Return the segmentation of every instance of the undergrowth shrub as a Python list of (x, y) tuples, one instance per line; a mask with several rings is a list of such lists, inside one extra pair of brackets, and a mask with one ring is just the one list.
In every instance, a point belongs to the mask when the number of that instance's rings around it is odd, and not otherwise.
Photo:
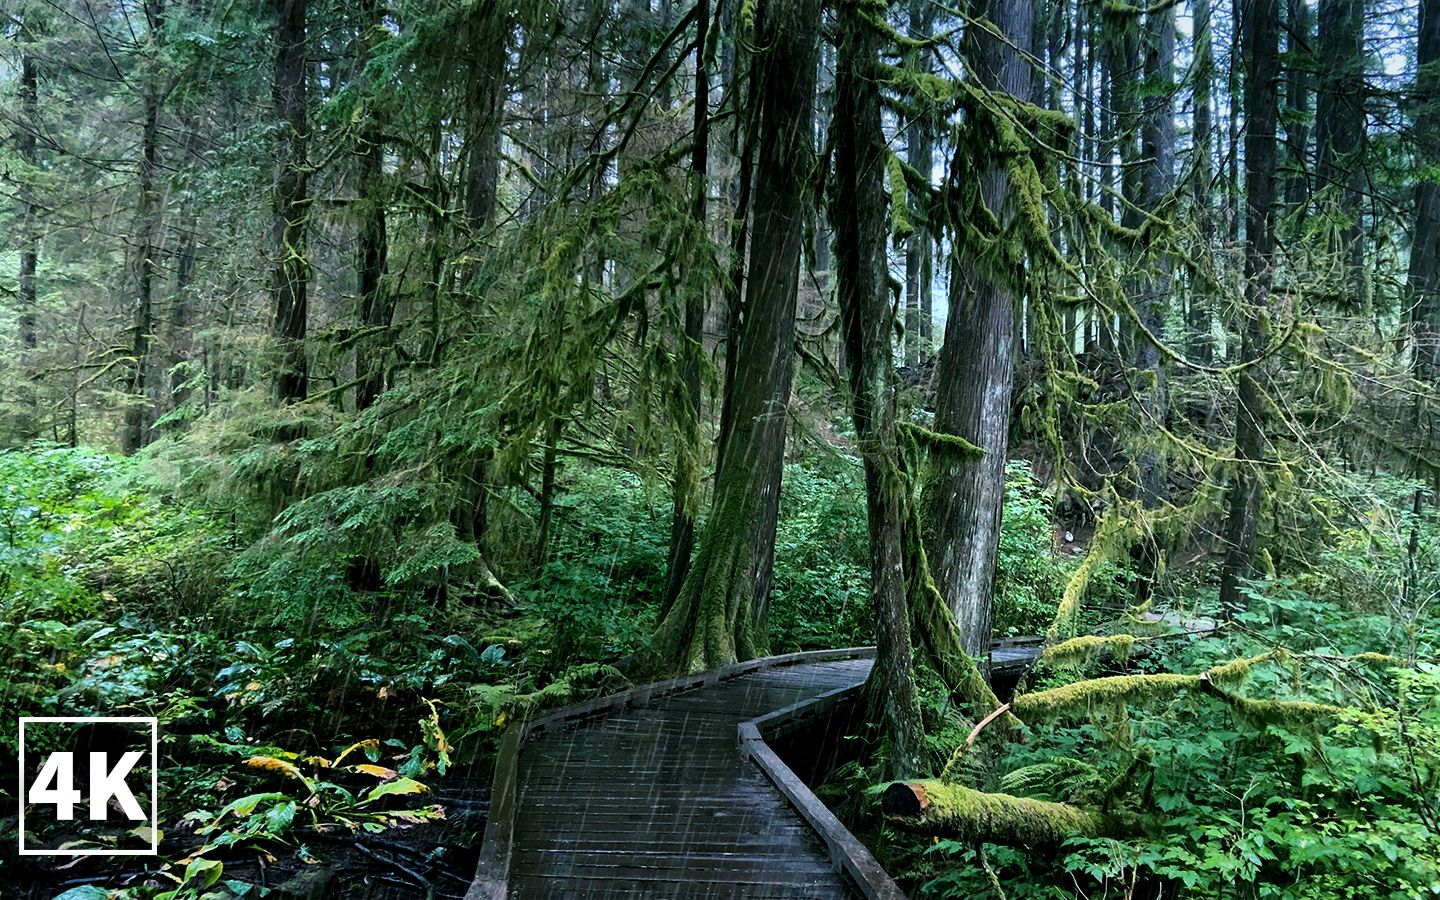
[(1013, 459), (1006, 466), (1006, 487), (994, 584), (993, 622), (998, 635), (1041, 634), (1053, 620), (1064, 572), (1054, 552), (1054, 538), (1050, 502), (1027, 462)]
[(774, 575), (769, 614), (772, 651), (777, 653), (869, 643), (873, 630), (870, 611), (868, 546), (863, 471), (847, 459), (787, 464), (783, 475), (775, 552)]

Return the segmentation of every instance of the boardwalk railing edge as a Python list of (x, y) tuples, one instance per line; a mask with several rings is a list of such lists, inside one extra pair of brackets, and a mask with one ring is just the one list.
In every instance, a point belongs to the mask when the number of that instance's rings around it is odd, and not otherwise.
[(811, 826), (827, 846), (833, 863), (849, 875), (866, 900), (906, 900), (905, 893), (859, 839), (854, 836), (780, 757), (765, 739), (767, 732), (777, 737), (830, 714), (840, 702), (859, 692), (862, 686), (856, 685), (830, 691), (740, 724), (738, 731), (741, 748)]
[(765, 669), (835, 659), (854, 659), (874, 657), (875, 649), (872, 645), (831, 650), (808, 651), (765, 657), (641, 686), (565, 708), (536, 719), (512, 723), (503, 733), (498, 751), (492, 784), (491, 805), (482, 841), (476, 873), (467, 890), (464, 900), (504, 900), (507, 895), (518, 795), (518, 763), (520, 748), (532, 735), (550, 728), (619, 711), (632, 705), (687, 690), (710, 685)]

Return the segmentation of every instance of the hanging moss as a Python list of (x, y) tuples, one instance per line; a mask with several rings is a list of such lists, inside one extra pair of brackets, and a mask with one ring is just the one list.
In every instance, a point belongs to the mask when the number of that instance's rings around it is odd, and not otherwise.
[(898, 782), (889, 786), (882, 796), (882, 810), (891, 822), (907, 829), (950, 838), (1023, 846), (1055, 846), (1072, 837), (1085, 836), (1119, 836), (1129, 831), (1122, 819), (1081, 807), (1000, 793), (987, 793), (958, 784), (929, 780), (916, 782)]
[(1067, 582), (1053, 621), (1047, 632), (1047, 639), (1054, 640), (1073, 631), (1089, 581), (1099, 567), (1113, 556), (1128, 541), (1134, 530), (1130, 514), (1133, 510), (1122, 513), (1121, 504), (1116, 503), (1102, 518), (1096, 530), (1086, 557)]
[(1261, 729), (1271, 725), (1283, 727), (1292, 731), (1313, 732), (1322, 724), (1343, 714), (1342, 708), (1326, 704), (1308, 701), (1255, 699), (1232, 694), (1216, 689), (1213, 693), (1225, 701), (1232, 709), (1238, 718), (1253, 728)]
[(891, 151), (887, 157), (887, 172), (890, 194), (891, 230), (892, 237), (898, 241), (908, 237), (914, 233), (914, 227), (910, 218), (909, 205), (907, 201), (907, 184), (904, 171), (898, 155)]
[(900, 433), (908, 441), (912, 443), (917, 450), (922, 447), (934, 454), (939, 454), (966, 459), (978, 459), (984, 455), (983, 450), (963, 437), (934, 431), (909, 422), (903, 422), (898, 424)]

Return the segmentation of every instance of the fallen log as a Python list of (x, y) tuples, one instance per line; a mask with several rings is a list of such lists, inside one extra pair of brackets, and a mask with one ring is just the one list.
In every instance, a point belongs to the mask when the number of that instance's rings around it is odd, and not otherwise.
[(1012, 845), (1056, 845), (1074, 836), (1118, 836), (1131, 831), (1121, 818), (1082, 807), (1000, 793), (986, 793), (959, 784), (933, 780), (892, 783), (882, 795), (882, 811), (891, 822), (909, 830), (962, 840)]

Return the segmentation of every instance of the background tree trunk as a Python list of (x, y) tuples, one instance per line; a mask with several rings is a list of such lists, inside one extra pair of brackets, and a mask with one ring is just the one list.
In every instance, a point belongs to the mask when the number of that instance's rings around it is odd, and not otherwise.
[[(1161, 206), (1174, 188), (1175, 128), (1172, 100), (1174, 93), (1175, 18), (1173, 7), (1163, 5), (1148, 13), (1144, 67), (1145, 85), (1142, 101), (1138, 207), (1148, 214), (1164, 218)], [(1136, 335), (1132, 360), (1138, 382), (1137, 405), (1141, 430), (1151, 432), (1165, 426), (1169, 408), (1166, 370), (1158, 345), (1143, 335)], [(1157, 340), (1164, 340), (1172, 287), (1172, 260), (1167, 252), (1157, 254), (1141, 277), (1135, 304), (1140, 324)], [(1144, 509), (1157, 509), (1167, 496), (1166, 472), (1159, 451), (1152, 446), (1142, 451), (1137, 460), (1138, 494)], [(1154, 536), (1149, 534), (1141, 544), (1137, 601), (1144, 602), (1149, 598), (1161, 564), (1161, 550)]]
[(1348, 309), (1365, 306), (1364, 251), (1360, 221), (1362, 212), (1359, 156), (1365, 133), (1365, 97), (1363, 32), (1365, 9), (1364, 0), (1319, 0), (1317, 51), (1320, 62), (1316, 109), (1316, 137), (1317, 177), (1319, 190), (1334, 198), (1334, 209), (1345, 221), (1338, 228), (1333, 248), (1339, 265), (1339, 276), (1334, 283), (1336, 291), (1349, 292)]
[[(21, 252), (18, 280), (18, 336), (22, 352), (36, 349), (38, 343), (36, 275), (39, 247), (36, 204), (33, 185), (38, 163), (36, 132), (39, 120), (38, 99), (38, 75), (36, 61), (28, 50), (21, 55), (20, 90), (20, 107), (22, 120), (17, 128), (16, 149), (29, 170), (24, 174), (19, 193), (20, 206)], [(33, 37), (27, 27), (22, 33), (22, 39), (29, 40)]]
[(1278, 0), (1248, 0), (1246, 15), (1242, 25), (1246, 58), (1251, 62), (1244, 89), (1246, 205), (1245, 252), (1246, 314), (1242, 328), (1240, 362), (1247, 365), (1240, 375), (1236, 416), (1236, 462), (1230, 490), (1226, 535), (1227, 550), (1221, 578), (1220, 602), (1227, 615), (1243, 606), (1239, 582), (1252, 574), (1264, 488), (1262, 465), (1267, 455), (1265, 394), (1269, 387), (1262, 358), (1268, 349), (1270, 328), (1268, 316), (1274, 245), (1276, 153), (1279, 19)]
[[(1415, 189), (1415, 226), (1407, 276), (1407, 288), (1411, 298), (1414, 327), (1414, 368), (1418, 379), (1431, 383), (1440, 380), (1440, 184), (1432, 177), (1421, 177)], [(1417, 59), (1420, 66), (1416, 86), (1419, 101), (1414, 124), (1415, 141), (1422, 152), (1433, 158), (1440, 154), (1440, 0), (1423, 0), (1417, 39)]]
[[(926, 212), (918, 204), (912, 204), (911, 221), (915, 231), (907, 238), (905, 256), (905, 359), (911, 366), (920, 363), (925, 348), (926, 320), (930, 313), (933, 272), (933, 239)], [(933, 168), (933, 142), (930, 123), (920, 116), (914, 116), (905, 128), (908, 164), (929, 179)], [(933, 28), (934, 8), (932, 0), (909, 0), (909, 36), (916, 39), (928, 37)], [(919, 73), (930, 74), (932, 70), (930, 50), (926, 49), (911, 51), (910, 65)]]
[(275, 376), (275, 391), (282, 403), (304, 400), (308, 393), (308, 368), (304, 343), (307, 331), (309, 267), (307, 241), (309, 218), (306, 91), (306, 22), (307, 0), (274, 0), (277, 18), (274, 99), (276, 114), (282, 124), (274, 197), (273, 237), (275, 253), (273, 334), (279, 346), (280, 357)]
[[(371, 103), (364, 110), (365, 120), (357, 141), (359, 203), (361, 208), (359, 240), (357, 254), (359, 317), (361, 328), (377, 335), (362, 337), (356, 344), (356, 376), (359, 380), (355, 404), (360, 410), (371, 406), (385, 387), (385, 353), (389, 343), (389, 330), (394, 314), (394, 297), (384, 289), (383, 279), (387, 269), (388, 245), (386, 209), (388, 201), (388, 191), (383, 172), (384, 143), (383, 124)], [(364, 0), (363, 7), (361, 50), (358, 65), (362, 70), (371, 56), (373, 44), (380, 38), (384, 26), (375, 0)], [(375, 359), (371, 348), (379, 348), (380, 359)]]
[[(1193, 156), (1193, 182), (1191, 194), (1200, 239), (1209, 260), (1214, 238), (1214, 216), (1212, 198), (1212, 183), (1215, 171), (1212, 154), (1214, 139), (1212, 96), (1214, 65), (1210, 0), (1195, 0), (1194, 11), (1195, 58), (1193, 63), (1194, 105), (1192, 150)], [(1203, 364), (1212, 363), (1213, 357), (1211, 298), (1206, 297), (1197, 286), (1190, 294), (1187, 315), (1189, 337), (1187, 351), (1190, 358)]]
[[(142, 131), (138, 167), (139, 197), (136, 211), (134, 277), (129, 342), (130, 358), (126, 380), (126, 391), (129, 397), (121, 439), (122, 451), (130, 455), (148, 443), (152, 407), (149, 395), (150, 346), (153, 327), (153, 295), (161, 205), (156, 186), (159, 122), (163, 94), (158, 72), (147, 71), (143, 93)], [(165, 12), (163, 0), (152, 0), (144, 6), (147, 22), (147, 42), (153, 52), (159, 52)]]

